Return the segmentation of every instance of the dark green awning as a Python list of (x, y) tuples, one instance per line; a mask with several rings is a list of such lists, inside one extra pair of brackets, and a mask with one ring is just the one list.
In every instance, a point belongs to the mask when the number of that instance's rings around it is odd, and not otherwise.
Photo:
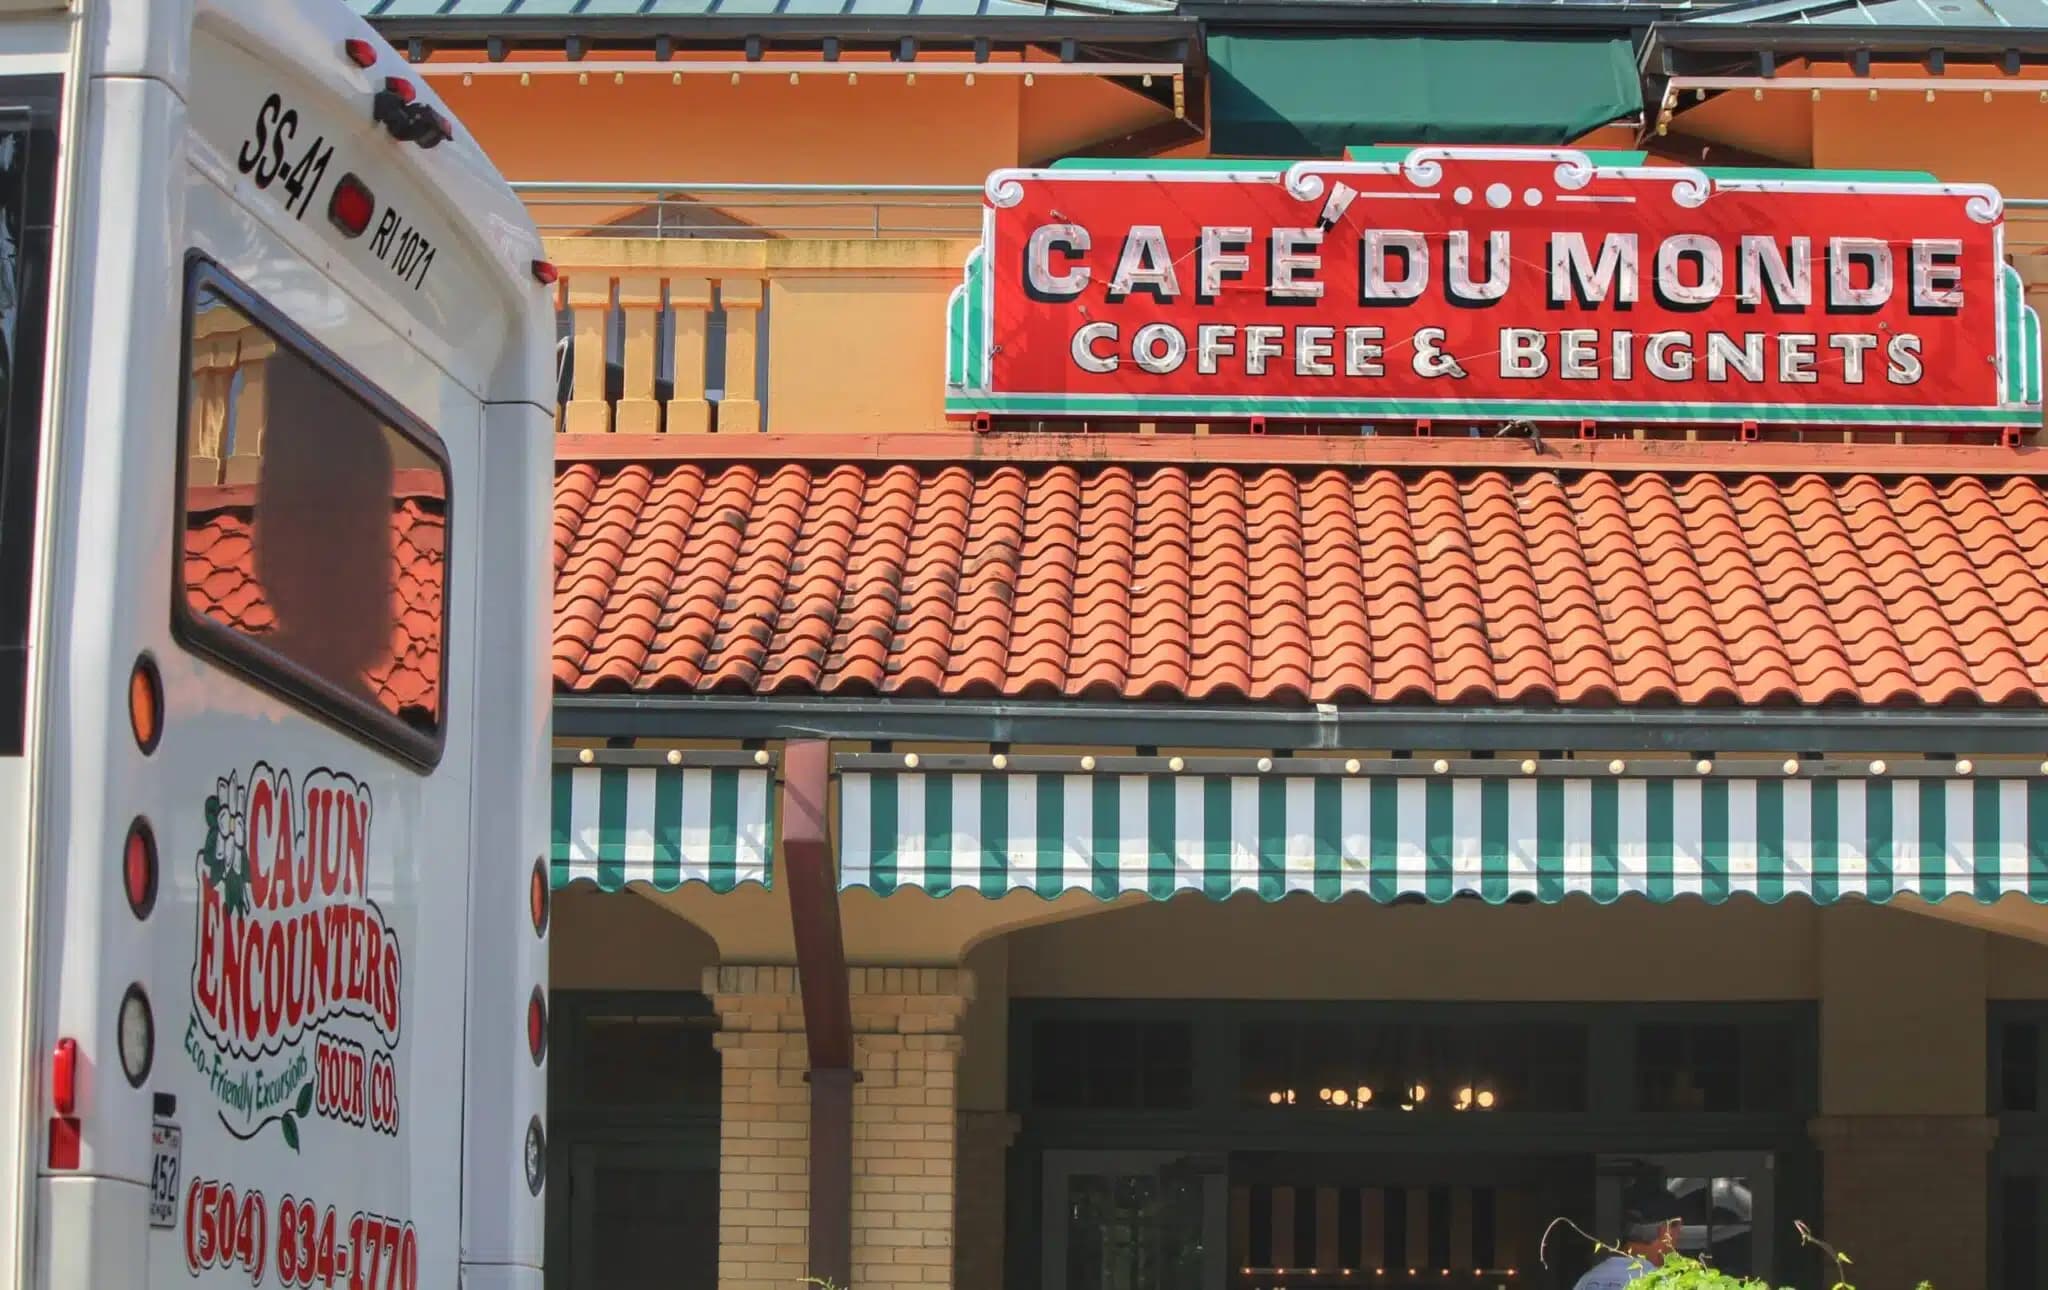
[(1602, 124), (1641, 112), (1643, 106), (1632, 46), (1628, 39), (1531, 37), (1218, 35), (1207, 42), (1212, 71), (1212, 148), (1217, 154), (1298, 158), (1341, 156), (1346, 145), (1425, 142), (1458, 143), (1563, 144)]

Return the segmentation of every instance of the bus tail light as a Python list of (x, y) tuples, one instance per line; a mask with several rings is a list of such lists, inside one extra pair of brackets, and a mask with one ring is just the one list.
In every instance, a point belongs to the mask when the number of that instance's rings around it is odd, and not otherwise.
[(540, 988), (536, 987), (531, 995), (527, 1012), (527, 1035), (530, 1054), (537, 1066), (545, 1059), (547, 1045), (547, 1010), (544, 995)]
[(76, 1117), (61, 1116), (50, 1119), (49, 1126), (48, 1166), (53, 1170), (77, 1170), (81, 1165), (81, 1123)]
[(536, 280), (543, 285), (552, 286), (559, 280), (559, 271), (556, 265), (549, 261), (537, 259), (532, 262), (532, 272)]
[(370, 190), (354, 173), (345, 175), (338, 181), (330, 199), (328, 214), (330, 222), (349, 238), (360, 237), (367, 229), (376, 211), (376, 199)]
[(77, 1065), (78, 1053), (76, 1041), (67, 1037), (58, 1040), (53, 1049), (51, 1076), (52, 1104), (60, 1116), (70, 1116), (75, 1112), (77, 1101)]
[(124, 848), (123, 861), (123, 886), (131, 910), (138, 919), (146, 919), (152, 911), (157, 892), (158, 878), (158, 857), (152, 831), (146, 819), (138, 816), (131, 826)]
[(162, 735), (163, 704), (161, 678), (153, 659), (145, 652), (138, 657), (131, 674), (128, 698), (132, 733), (141, 751), (146, 755), (154, 752)]
[(79, 1167), (81, 1154), (81, 1123), (75, 1114), (77, 1106), (78, 1048), (75, 1040), (67, 1037), (57, 1040), (52, 1053), (50, 1085), (53, 1109), (58, 1113), (48, 1121), (48, 1166), (55, 1170), (74, 1170)]
[(410, 81), (400, 77), (386, 77), (385, 90), (403, 104), (410, 105), (414, 103), (417, 97), (417, 87)]
[(344, 42), (344, 52), (349, 61), (360, 68), (367, 69), (373, 66), (379, 60), (375, 46), (371, 41), (362, 39), (349, 39)]
[(536, 935), (545, 936), (550, 921), (551, 899), (549, 876), (545, 860), (536, 860), (531, 874), (529, 890), (530, 915)]

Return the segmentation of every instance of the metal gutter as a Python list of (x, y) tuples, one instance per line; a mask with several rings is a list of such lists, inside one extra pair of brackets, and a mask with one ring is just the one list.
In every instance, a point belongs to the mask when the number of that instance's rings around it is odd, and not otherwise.
[(1972, 56), (2001, 58), (2009, 51), (2048, 55), (2048, 28), (1999, 28), (1932, 25), (1878, 26), (1855, 24), (1773, 22), (1715, 23), (1664, 20), (1651, 27), (1648, 47), (1752, 55), (1766, 50), (1781, 55), (1814, 51), (1864, 51), (1916, 56), (1937, 48), (1953, 59)]
[(557, 737), (976, 742), (1035, 745), (1349, 751), (1374, 749), (1658, 751), (1688, 753), (1923, 753), (1966, 756), (2048, 756), (2048, 711), (2007, 709), (1659, 708), (1568, 710), (1497, 706), (1452, 707), (1417, 705), (1294, 708), (1161, 702), (1094, 702), (860, 697), (561, 694), (555, 700), (554, 729)]
[(2048, 474), (2048, 449), (1950, 442), (1933, 444), (1828, 443), (1822, 456), (1810, 442), (1578, 439), (1578, 422), (1553, 423), (1540, 438), (1417, 434), (1140, 434), (1048, 428), (1022, 433), (977, 433), (966, 430), (864, 433), (784, 431), (741, 436), (568, 434), (556, 436), (557, 467), (586, 463), (609, 469), (637, 465), (653, 470), (673, 463), (782, 465), (801, 462), (826, 468), (854, 462), (878, 470), (897, 465), (990, 469), (1000, 465), (1070, 465), (1084, 470), (1110, 466), (1198, 468), (1472, 470), (1802, 477), (1900, 476), (2002, 478)]
[(503, 49), (563, 48), (572, 38), (585, 48), (643, 46), (653, 48), (658, 41), (675, 50), (732, 45), (750, 35), (779, 40), (915, 38), (919, 41), (975, 40), (1041, 42), (1076, 36), (1094, 44), (1141, 41), (1192, 40), (1198, 35), (1198, 21), (1167, 9), (1155, 14), (1114, 14), (1091, 11), (1052, 12), (1035, 16), (913, 15), (828, 15), (744, 14), (681, 16), (441, 16), (369, 19), (380, 35), (401, 49), (416, 39), (430, 48), (497, 43)]
[(1209, 30), (1234, 31), (1253, 27), (1276, 31), (1340, 28), (1365, 34), (1397, 31), (1479, 29), (1495, 32), (1514, 30), (1551, 31), (1597, 31), (1617, 35), (1628, 34), (1685, 11), (1682, 7), (1663, 4), (1573, 4), (1512, 6), (1422, 2), (1414, 3), (1344, 3), (1339, 0), (1184, 0), (1179, 11), (1202, 19)]

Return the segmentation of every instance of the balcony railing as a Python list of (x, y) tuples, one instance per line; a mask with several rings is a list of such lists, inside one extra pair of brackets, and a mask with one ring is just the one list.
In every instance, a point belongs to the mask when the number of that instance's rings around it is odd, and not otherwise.
[(883, 432), (942, 427), (946, 299), (975, 243), (965, 238), (759, 239), (554, 237), (547, 252), (560, 271), (562, 431), (572, 434), (795, 431)]
[[(540, 215), (558, 211), (548, 253), (560, 269), (562, 430), (574, 434), (795, 431), (885, 433), (942, 428), (946, 300), (978, 238), (981, 196), (973, 186), (719, 185), (581, 185), (521, 185)], [(2006, 245), (2036, 308), (2048, 307), (2048, 199), (2008, 199)]]
[(514, 183), (543, 234), (554, 236), (592, 235), (652, 238), (910, 238), (979, 236), (982, 207), (980, 185), (684, 183), (680, 184), (551, 182)]

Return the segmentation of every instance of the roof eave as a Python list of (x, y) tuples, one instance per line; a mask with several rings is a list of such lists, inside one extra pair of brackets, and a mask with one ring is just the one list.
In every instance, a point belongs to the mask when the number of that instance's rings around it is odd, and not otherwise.
[(737, 45), (752, 35), (768, 40), (800, 42), (826, 39), (889, 41), (911, 38), (923, 42), (974, 41), (1040, 42), (1073, 38), (1099, 44), (1192, 41), (1200, 31), (1196, 19), (1173, 14), (1049, 13), (1043, 16), (751, 15), (557, 17), (447, 16), (371, 19), (372, 25), (388, 40), (402, 48), (416, 41), (430, 49), (495, 46), (507, 51), (565, 47), (573, 39), (588, 49), (654, 49), (661, 41), (681, 47)]
[(1181, 12), (1201, 18), (1209, 29), (1230, 31), (1251, 28), (1276, 31), (1342, 29), (1355, 32), (1483, 29), (1489, 31), (1561, 31), (1621, 34), (1637, 31), (1681, 11), (1679, 6), (1658, 3), (1574, 4), (1511, 6), (1435, 2), (1389, 3), (1377, 0), (1346, 4), (1340, 0), (1182, 0)]
[(2048, 63), (2048, 29), (1978, 28), (1951, 26), (1861, 26), (1849, 24), (1792, 22), (1712, 23), (1661, 20), (1652, 25), (1643, 46), (1642, 65), (1648, 74), (1670, 74), (1696, 69), (1678, 66), (1675, 61), (1686, 57), (1757, 59), (1767, 54), (1780, 63), (1793, 59), (1816, 61), (1847, 61), (1852, 55), (1865, 55), (1876, 62), (1919, 63), (1935, 49), (1954, 61), (1999, 61), (2014, 53), (2025, 63)]

